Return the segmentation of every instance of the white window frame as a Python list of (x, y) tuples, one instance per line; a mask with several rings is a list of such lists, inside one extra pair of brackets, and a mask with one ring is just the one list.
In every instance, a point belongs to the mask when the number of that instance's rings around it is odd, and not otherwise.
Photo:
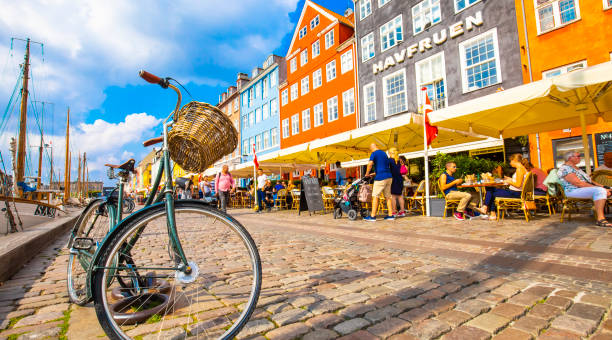
[(295, 57), (290, 60), (290, 72), (292, 73), (296, 71), (297, 69), (297, 62), (296, 57)]
[(254, 126), (255, 124), (255, 115), (254, 111), (250, 111), (248, 115), (249, 119), (249, 126)]
[(297, 100), (299, 97), (298, 89), (298, 85), (297, 83), (293, 83), (290, 88), (291, 92), (290, 100), (293, 101)]
[(270, 107), (268, 103), (264, 103), (262, 106), (262, 121), (268, 119), (270, 116)]
[(253, 148), (256, 144), (255, 138), (254, 136), (249, 138), (250, 154), (253, 154)]
[(269, 131), (265, 131), (261, 134), (263, 135), (263, 139), (262, 143), (263, 147), (264, 150), (270, 148), (270, 135)]
[(262, 108), (256, 108), (255, 111), (255, 124), (257, 124), (262, 121)]
[(260, 134), (258, 134), (254, 136), (255, 138), (256, 151), (261, 151), (263, 149), (262, 144), (262, 135)]
[(278, 114), (278, 103), (277, 98), (273, 98), (270, 102), (270, 115), (271, 117)]
[[(565, 65), (555, 68), (547, 70), (542, 72), (542, 79), (549, 79), (553, 77), (573, 71), (573, 70), (585, 68), (587, 67), (587, 59)], [(551, 74), (555, 73), (559, 72), (559, 73), (560, 74), (551, 76)]]
[(277, 146), (279, 142), (278, 135), (278, 127), (276, 127), (270, 130), (271, 148), (272, 147)]
[(244, 139), (242, 142), (242, 149), (243, 147), (242, 154), (244, 155), (248, 155), (249, 153), (249, 143), (248, 139)]
[[(493, 86), (502, 82), (502, 74), (500, 58), (499, 53), (499, 48), (497, 30), (496, 28), (493, 28), (476, 36), (464, 41), (459, 44), (460, 59), (460, 63), (462, 80), (462, 87), (463, 93), (467, 93), (482, 89), (488, 87)], [(468, 82), (466, 61), (465, 50), (465, 46), (492, 33), (494, 39), (493, 40), (495, 51), (495, 59), (497, 74), (497, 82), (493, 83), (481, 88), (472, 89), (468, 89)]]
[[(311, 55), (312, 53), (312, 59), (313, 59), (320, 55), (320, 40), (316, 40), (312, 45), (312, 50)], [(316, 49), (315, 47), (316, 45)]]
[(360, 20), (362, 20), (367, 17), (372, 13), (372, 7), (371, 0), (361, 0), (360, 3)]
[[(364, 108), (364, 122), (366, 123), (374, 121), (376, 121), (376, 90), (375, 81), (372, 82), (367, 84), (363, 86)], [(372, 87), (372, 91), (374, 95), (371, 102), (368, 101), (368, 88)], [(373, 119), (367, 119), (369, 118), (368, 113), (369, 113), (368, 108), (369, 105), (373, 105), (372, 106), (374, 117)]]
[(320, 68), (313, 72), (313, 90), (321, 86), (322, 86), (322, 69)]
[[(384, 117), (390, 116), (404, 112), (407, 108), (407, 80), (406, 75), (405, 68), (403, 68), (386, 76), (382, 78), (383, 94), (383, 106), (384, 110), (383, 113)], [(404, 95), (404, 111), (394, 112), (396, 113), (389, 113), (388, 111), (387, 96), (388, 98), (387, 92), (387, 88), (386, 83), (387, 79), (395, 76), (398, 74), (402, 74), (404, 81), (404, 91), (403, 89)], [(399, 95), (397, 93), (393, 95)]]
[(336, 78), (337, 74), (336, 69), (336, 61), (334, 58), (334, 60), (326, 64), (326, 81), (328, 82)]
[(292, 115), (291, 120), (291, 136), (299, 134), (300, 130), (299, 131), (300, 119), (299, 114), (295, 113), (297, 114)]
[(262, 79), (262, 98), (266, 98), (268, 95), (269, 84), (269, 80), (268, 76), (267, 76)]
[(392, 0), (378, 0), (378, 7), (380, 8), (390, 2)]
[(302, 131), (306, 131), (310, 129), (311, 128), (310, 117), (310, 108), (306, 108), (306, 109), (302, 111)]
[(310, 22), (310, 29), (312, 30), (319, 25), (320, 20), (319, 15), (316, 15)]
[(308, 49), (304, 49), (301, 53), (300, 51), (300, 66), (304, 66), (308, 61)]
[(299, 31), (299, 39), (302, 39), (305, 35), (306, 37), (307, 31), (307, 26), (302, 27)]
[(349, 49), (349, 50), (341, 55), (341, 74), (343, 74), (349, 71), (353, 70), (353, 62), (352, 49)]
[[(399, 42), (403, 41), (404, 34), (403, 31), (403, 16), (404, 15), (400, 14), (384, 24), (380, 26), (379, 30), (380, 34), (380, 43), (381, 53), (399, 44)], [(387, 41), (388, 37), (389, 32), (393, 35), (394, 40), (394, 44), (392, 45), (388, 43), (388, 45), (385, 49), (384, 45), (383, 38), (387, 34)], [(397, 39), (397, 27), (401, 28), (400, 29), (401, 39)], [(383, 30), (388, 30), (388, 32), (383, 33)], [(399, 23), (398, 19), (399, 17)]]
[(277, 85), (278, 73), (278, 72), (276, 69), (270, 73), (270, 88), (271, 88)]
[[(370, 32), (370, 33), (361, 38), (361, 44), (362, 62), (364, 62), (371, 59), (375, 57), (376, 54), (375, 49), (375, 43), (374, 32)], [(371, 51), (371, 55), (370, 57), (370, 53)]]
[(330, 31), (325, 34), (325, 48), (326, 50), (332, 47), (335, 43), (335, 38), (334, 31), (332, 28)]
[(324, 123), (323, 104), (324, 103), (318, 103), (313, 107), (314, 123), (314, 127), (322, 126)]
[[(579, 1), (577, 0), (573, 0), (576, 13), (576, 18), (572, 20), (565, 23), (561, 23), (561, 15), (559, 5), (560, 0), (551, 0), (544, 4), (538, 5), (537, 0), (533, 0), (534, 2), (535, 13), (536, 21), (537, 34), (539, 35), (547, 33), (557, 29), (571, 24), (581, 19)], [(545, 30), (541, 30), (540, 18), (539, 11), (544, 8), (548, 7), (552, 5), (553, 15), (553, 27)]]
[[(335, 96), (330, 98), (327, 101), (327, 106), (328, 122), (331, 122), (339, 119), (338, 97), (339, 96)], [(335, 104), (335, 117), (336, 118), (332, 117), (332, 112), (333, 113), (331, 109), (333, 107), (332, 104)]]
[[(430, 82), (426, 82), (422, 79), (420, 79), (420, 74), (419, 69), (422, 65), (426, 64), (430, 64), (430, 73), (431, 71), (431, 61), (435, 58), (441, 57), (442, 63), (441, 62), (442, 72), (442, 79), (444, 86), (444, 107), (448, 107), (448, 86), (446, 78), (445, 65), (445, 56), (443, 51), (438, 53), (427, 58), (421, 60), (415, 63), (415, 79), (416, 89), (417, 103), (422, 104), (422, 99), (423, 97), (421, 88), (425, 85), (431, 84)], [(432, 100), (432, 98), (429, 99)]]
[(481, 1), (482, 0), (475, 0), (474, 2), (470, 3), (468, 3), (472, 0), (465, 0), (467, 3), (465, 7), (461, 9), (459, 9), (457, 4), (459, 0), (455, 0), (453, 1), (454, 5), (455, 13), (458, 13), (468, 8)]
[(302, 78), (300, 82), (300, 86), (301, 94), (302, 96), (308, 93), (310, 89), (309, 82), (309, 75), (305, 76), (307, 77)]
[(289, 118), (286, 118), (282, 120), (282, 138), (285, 139), (289, 137), (290, 136), (289, 131), (290, 133), (289, 126)]
[(609, 0), (603, 0), (603, 9), (606, 10), (611, 9), (612, 7), (612, 3), (609, 3)]
[[(343, 117), (348, 116), (354, 114), (356, 110), (355, 99), (355, 93), (354, 88), (352, 88), (342, 93)], [(347, 105), (349, 105), (349, 107), (347, 111), (347, 109)], [(352, 110), (351, 112), (351, 107), (350, 105), (352, 105)]]
[(281, 91), (281, 106), (285, 106), (288, 102), (288, 90), (287, 88)]
[[(412, 7), (411, 12), (412, 13), (413, 35), (416, 35), (423, 32), (427, 24), (424, 20), (429, 19), (430, 27), (440, 23), (442, 19), (440, 0), (423, 0)], [(434, 18), (433, 9), (437, 3), (439, 17)], [(422, 26), (417, 26), (416, 21), (419, 17), (423, 19), (422, 22)], [(424, 12), (423, 7), (426, 3), (429, 5), (428, 12)], [(415, 10), (419, 11), (415, 16)], [(416, 29), (420, 29), (418, 33)], [(433, 22), (437, 19), (437, 22)]]

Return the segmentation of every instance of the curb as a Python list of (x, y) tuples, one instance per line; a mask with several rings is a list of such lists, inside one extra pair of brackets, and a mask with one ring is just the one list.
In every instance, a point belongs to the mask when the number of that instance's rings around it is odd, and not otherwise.
[(5, 281), (18, 272), (30, 260), (37, 255), (57, 238), (72, 227), (81, 212), (77, 213), (29, 228), (21, 232), (13, 233), (0, 240), (5, 244), (0, 245), (0, 283)]

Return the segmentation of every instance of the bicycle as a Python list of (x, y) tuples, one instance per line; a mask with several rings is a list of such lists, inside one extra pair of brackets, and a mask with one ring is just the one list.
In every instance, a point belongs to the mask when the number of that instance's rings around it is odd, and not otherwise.
[[(86, 286), (95, 308), (98, 319), (107, 336), (112, 339), (126, 339), (168, 329), (181, 331), (190, 336), (218, 337), (222, 339), (234, 338), (247, 322), (256, 306), (261, 287), (261, 263), (255, 242), (243, 226), (232, 217), (197, 200), (175, 200), (173, 196), (169, 138), (175, 136), (181, 124), (192, 115), (194, 106), (211, 108), (208, 104), (191, 102), (179, 110), (182, 92), (168, 81), (172, 78), (161, 78), (140, 70), (140, 76), (147, 81), (175, 91), (178, 97), (176, 107), (163, 122), (163, 136), (144, 142), (145, 146), (162, 142), (161, 157), (153, 185), (144, 207), (115, 224), (99, 245), (90, 238), (75, 238), (71, 246), (80, 252), (84, 250), (93, 255), (86, 270), (87, 274)], [(174, 162), (181, 161), (184, 169), (187, 160), (173, 157)], [(165, 180), (162, 191), (157, 192), (163, 176)], [(194, 149), (184, 148), (188, 155), (195, 153)], [(196, 164), (206, 167), (209, 161)]]

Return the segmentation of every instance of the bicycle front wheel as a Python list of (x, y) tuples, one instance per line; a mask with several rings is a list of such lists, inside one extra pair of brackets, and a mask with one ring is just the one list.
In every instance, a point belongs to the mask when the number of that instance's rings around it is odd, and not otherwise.
[(255, 243), (244, 227), (230, 216), (195, 201), (176, 201), (175, 206), (176, 231), (192, 271), (188, 274), (177, 269), (181, 261), (171, 245), (167, 224), (167, 215), (163, 204), (141, 213), (114, 235), (103, 249), (97, 266), (102, 267), (94, 274), (93, 293), (96, 311), (100, 324), (110, 339), (128, 339), (152, 334), (161, 338), (172, 336), (194, 336), (198, 338), (233, 338), (247, 322), (256, 305), (261, 285), (261, 264)]

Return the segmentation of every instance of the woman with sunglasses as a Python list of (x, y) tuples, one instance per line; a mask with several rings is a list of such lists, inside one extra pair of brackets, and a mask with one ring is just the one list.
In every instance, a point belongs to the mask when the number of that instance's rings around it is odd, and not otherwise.
[(612, 227), (612, 225), (605, 219), (604, 210), (607, 198), (611, 195), (610, 189), (604, 187), (600, 184), (592, 181), (588, 175), (580, 169), (577, 165), (580, 161), (581, 155), (573, 150), (564, 154), (565, 163), (558, 169), (557, 174), (567, 197), (576, 198), (588, 198), (593, 200), (597, 219), (597, 225), (603, 227)]

